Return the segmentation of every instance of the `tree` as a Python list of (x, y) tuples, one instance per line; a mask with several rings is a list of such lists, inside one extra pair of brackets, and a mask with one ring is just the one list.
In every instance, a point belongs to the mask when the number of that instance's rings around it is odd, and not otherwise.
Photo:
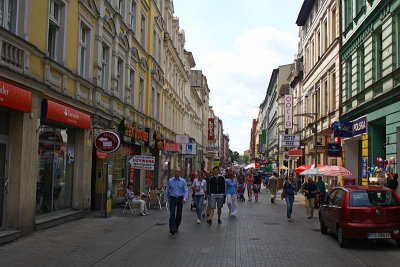
[(244, 155), (240, 158), (242, 158), (242, 162), (247, 165), (247, 163), (248, 165), (250, 161), (249, 156), (250, 155)]
[(238, 152), (236, 151), (231, 151), (233, 150), (228, 149), (228, 153), (230, 157), (232, 162), (239, 162), (240, 158), (240, 156)]

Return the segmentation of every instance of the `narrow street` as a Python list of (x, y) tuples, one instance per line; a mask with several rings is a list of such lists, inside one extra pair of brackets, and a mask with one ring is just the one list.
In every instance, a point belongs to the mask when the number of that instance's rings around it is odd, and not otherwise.
[(107, 219), (99, 218), (92, 214), (82, 219), (39, 232), (0, 247), (1, 266), (82, 266), (258, 266), (396, 266), (400, 259), (400, 250), (393, 241), (367, 242), (353, 242), (348, 249), (339, 248), (335, 235), (320, 235), (317, 217), (310, 220), (305, 219), (305, 209), (302, 196), (298, 195), (295, 202), (293, 222), (287, 223), (285, 203), (279, 199), (275, 205), (269, 204), (269, 195), (263, 190), (258, 202), (239, 202), (239, 216), (230, 218), (225, 205), (222, 217), (222, 225), (217, 225), (215, 218), (212, 226), (207, 225), (204, 219), (201, 225), (195, 224), (195, 212), (190, 210), (190, 200), (184, 207), (183, 220), (179, 233), (173, 236), (168, 233), (168, 211), (150, 210), (151, 215), (144, 217), (122, 214), (121, 210), (113, 209), (113, 216)]

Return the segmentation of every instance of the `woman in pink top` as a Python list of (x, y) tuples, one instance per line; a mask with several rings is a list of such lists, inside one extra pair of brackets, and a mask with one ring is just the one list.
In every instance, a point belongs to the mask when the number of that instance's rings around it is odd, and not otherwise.
[(254, 183), (254, 178), (252, 172), (249, 172), (248, 177), (247, 175), (246, 180), (248, 195), (248, 201), (252, 201), (252, 194)]

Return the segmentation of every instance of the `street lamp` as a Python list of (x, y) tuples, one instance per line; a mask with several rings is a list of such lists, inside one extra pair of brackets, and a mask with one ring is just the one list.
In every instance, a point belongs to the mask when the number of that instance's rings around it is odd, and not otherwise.
[[(318, 100), (317, 96), (318, 90), (320, 86), (318, 82), (316, 84), (315, 82), (314, 88), (311, 93), (316, 96), (315, 103), (316, 103), (315, 108), (316, 106), (316, 111), (312, 113), (306, 113), (296, 114), (293, 116), (303, 116), (311, 118), (314, 118), (315, 122), (314, 120), (315, 127), (314, 125), (314, 160), (315, 168), (317, 168), (317, 161), (318, 163), (317, 156), (317, 135), (318, 115)], [(307, 92), (305, 96), (307, 98), (309, 97), (309, 93)]]

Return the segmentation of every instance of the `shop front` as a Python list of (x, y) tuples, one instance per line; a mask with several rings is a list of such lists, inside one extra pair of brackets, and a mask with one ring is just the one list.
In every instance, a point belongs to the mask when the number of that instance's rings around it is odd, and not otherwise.
[(81, 189), (83, 176), (81, 170), (85, 165), (84, 157), (82, 148), (85, 146), (85, 131), (90, 130), (90, 116), (73, 108), (60, 104), (45, 98), (42, 102), (41, 120), (39, 128), (38, 164), (37, 162), (38, 173), (36, 187), (36, 201), (35, 210), (36, 216), (57, 211), (73, 208), (78, 209), (82, 206), (82, 201), (78, 193), (88, 191)]
[[(0, 80), (0, 231), (9, 227), (20, 227), (21, 223), (28, 224), (28, 221), (32, 222), (33, 218), (33, 214), (28, 212), (24, 217), (23, 211), (15, 203), (28, 201), (31, 199), (22, 197), (20, 193), (24, 194), (28, 188), (20, 188), (18, 184), (23, 183), (21, 175), (29, 174), (32, 170), (33, 164), (29, 164), (25, 165), (25, 169), (21, 169), (21, 164), (25, 164), (22, 150), (27, 153), (34, 144), (35, 140), (24, 138), (23, 129), (25, 128), (34, 127), (28, 115), (32, 112), (32, 93), (8, 82)], [(30, 226), (30, 231), (32, 231), (32, 226)]]

